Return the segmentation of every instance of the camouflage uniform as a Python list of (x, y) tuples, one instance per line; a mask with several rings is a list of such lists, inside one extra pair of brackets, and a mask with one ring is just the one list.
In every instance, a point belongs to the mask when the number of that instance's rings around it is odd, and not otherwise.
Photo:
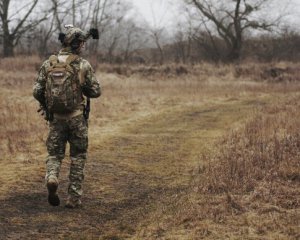
[[(52, 177), (58, 179), (62, 161), (65, 156), (65, 149), (68, 141), (70, 145), (70, 152), (71, 162), (69, 178), (70, 181), (68, 191), (69, 196), (76, 199), (80, 199), (82, 192), (82, 184), (84, 177), (84, 167), (87, 159), (88, 137), (88, 124), (83, 115), (83, 111), (85, 103), (84, 97), (82, 95), (82, 101), (74, 112), (66, 114), (54, 114), (52, 122), (50, 120), (49, 134), (46, 145), (47, 145), (48, 156), (46, 160), (46, 165), (47, 169), (46, 174), (46, 182)], [(80, 81), (81, 90), (83, 95), (90, 98), (96, 98), (100, 96), (101, 92), (99, 83), (96, 79), (92, 68), (88, 61), (80, 58), (70, 64), (76, 69), (80, 70), (78, 76), (78, 81)], [(47, 76), (46, 76), (49, 65), (49, 59), (43, 63), (43, 64), (39, 71), (38, 76), (34, 85), (33, 94), (36, 99), (42, 104), (46, 102), (45, 95)], [(67, 47), (59, 52), (58, 57), (59, 61), (63, 61), (72, 53), (70, 48)]]

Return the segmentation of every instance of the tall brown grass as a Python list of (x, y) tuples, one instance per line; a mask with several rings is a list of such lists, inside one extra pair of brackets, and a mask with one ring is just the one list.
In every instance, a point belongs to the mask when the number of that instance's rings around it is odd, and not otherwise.
[(159, 235), (172, 239), (172, 236), (179, 236), (183, 232), (187, 235), (187, 239), (299, 239), (300, 163), (300, 136), (299, 132), (300, 122), (300, 95), (297, 93), (289, 96), (285, 94), (275, 102), (266, 105), (255, 111), (245, 124), (237, 125), (235, 129), (229, 129), (224, 137), (216, 141), (214, 146), (211, 146), (210, 151), (203, 152), (203, 156), (199, 160), (200, 165), (191, 178), (191, 184), (187, 189), (178, 194), (174, 195), (168, 200), (163, 200), (168, 203), (162, 209), (157, 225), (149, 223), (150, 235), (155, 236)]
[(32, 149), (37, 149), (35, 146), (39, 144), (43, 138), (43, 134), (45, 126), (39, 124), (39, 117), (36, 113), (37, 105), (33, 99), (32, 94), (32, 89), (33, 83), (36, 77), (36, 71), (39, 58), (35, 57), (26, 57), (22, 58), (14, 58), (2, 59), (0, 62), (0, 70), (1, 78), (0, 82), (1, 90), (0, 100), (1, 102), (0, 109), (1, 113), (0, 118), (0, 130), (1, 136), (0, 141), (1, 145), (2, 158), (15, 159), (17, 154), (24, 154), (28, 156), (32, 153)]
[[(204, 174), (200, 177), (199, 186), (199, 191), (206, 193), (223, 193), (244, 194), (246, 193), (259, 194), (259, 189), (263, 186), (267, 189), (270, 194), (286, 195), (287, 203), (294, 199), (294, 207), (299, 207), (299, 201), (300, 193), (297, 189), (300, 185), (300, 135), (299, 131), (300, 127), (300, 96), (298, 96), (284, 103), (279, 102), (271, 106), (265, 107), (262, 112), (258, 113), (240, 129), (232, 131), (223, 140), (219, 142), (219, 151), (211, 160)], [(280, 184), (290, 186), (287, 188), (280, 188)], [(294, 189), (294, 192), (289, 193), (284, 191)]]

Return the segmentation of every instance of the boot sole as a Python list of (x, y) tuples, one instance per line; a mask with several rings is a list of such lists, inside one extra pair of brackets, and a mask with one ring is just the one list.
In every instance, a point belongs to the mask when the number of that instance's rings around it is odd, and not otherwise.
[(47, 183), (48, 195), (48, 203), (53, 206), (59, 206), (60, 204), (60, 200), (56, 192), (57, 191), (58, 185), (55, 183)]

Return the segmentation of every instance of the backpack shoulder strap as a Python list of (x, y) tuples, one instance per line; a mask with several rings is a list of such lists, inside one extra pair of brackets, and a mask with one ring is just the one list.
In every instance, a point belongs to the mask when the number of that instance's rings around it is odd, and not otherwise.
[(73, 54), (71, 54), (71, 56), (70, 54), (66, 60), (66, 64), (68, 64), (68, 65), (80, 58), (80, 56)]
[(58, 63), (59, 61), (58, 62), (58, 57), (55, 55), (51, 55), (49, 58), (50, 66), (52, 66)]
[(46, 69), (47, 73), (51, 72), (54, 68), (56, 64), (57, 65), (59, 62), (58, 57), (55, 55), (51, 55), (48, 60), (49, 61), (49, 65)]

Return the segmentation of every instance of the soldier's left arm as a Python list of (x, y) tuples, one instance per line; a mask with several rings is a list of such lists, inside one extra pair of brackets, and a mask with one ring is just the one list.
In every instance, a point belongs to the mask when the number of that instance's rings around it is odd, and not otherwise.
[(81, 86), (83, 94), (87, 97), (92, 98), (96, 98), (100, 96), (101, 94), (101, 89), (99, 81), (96, 79), (95, 72), (88, 61), (84, 60), (83, 60), (82, 64), (82, 68), (81, 70), (83, 75), (82, 78)]

